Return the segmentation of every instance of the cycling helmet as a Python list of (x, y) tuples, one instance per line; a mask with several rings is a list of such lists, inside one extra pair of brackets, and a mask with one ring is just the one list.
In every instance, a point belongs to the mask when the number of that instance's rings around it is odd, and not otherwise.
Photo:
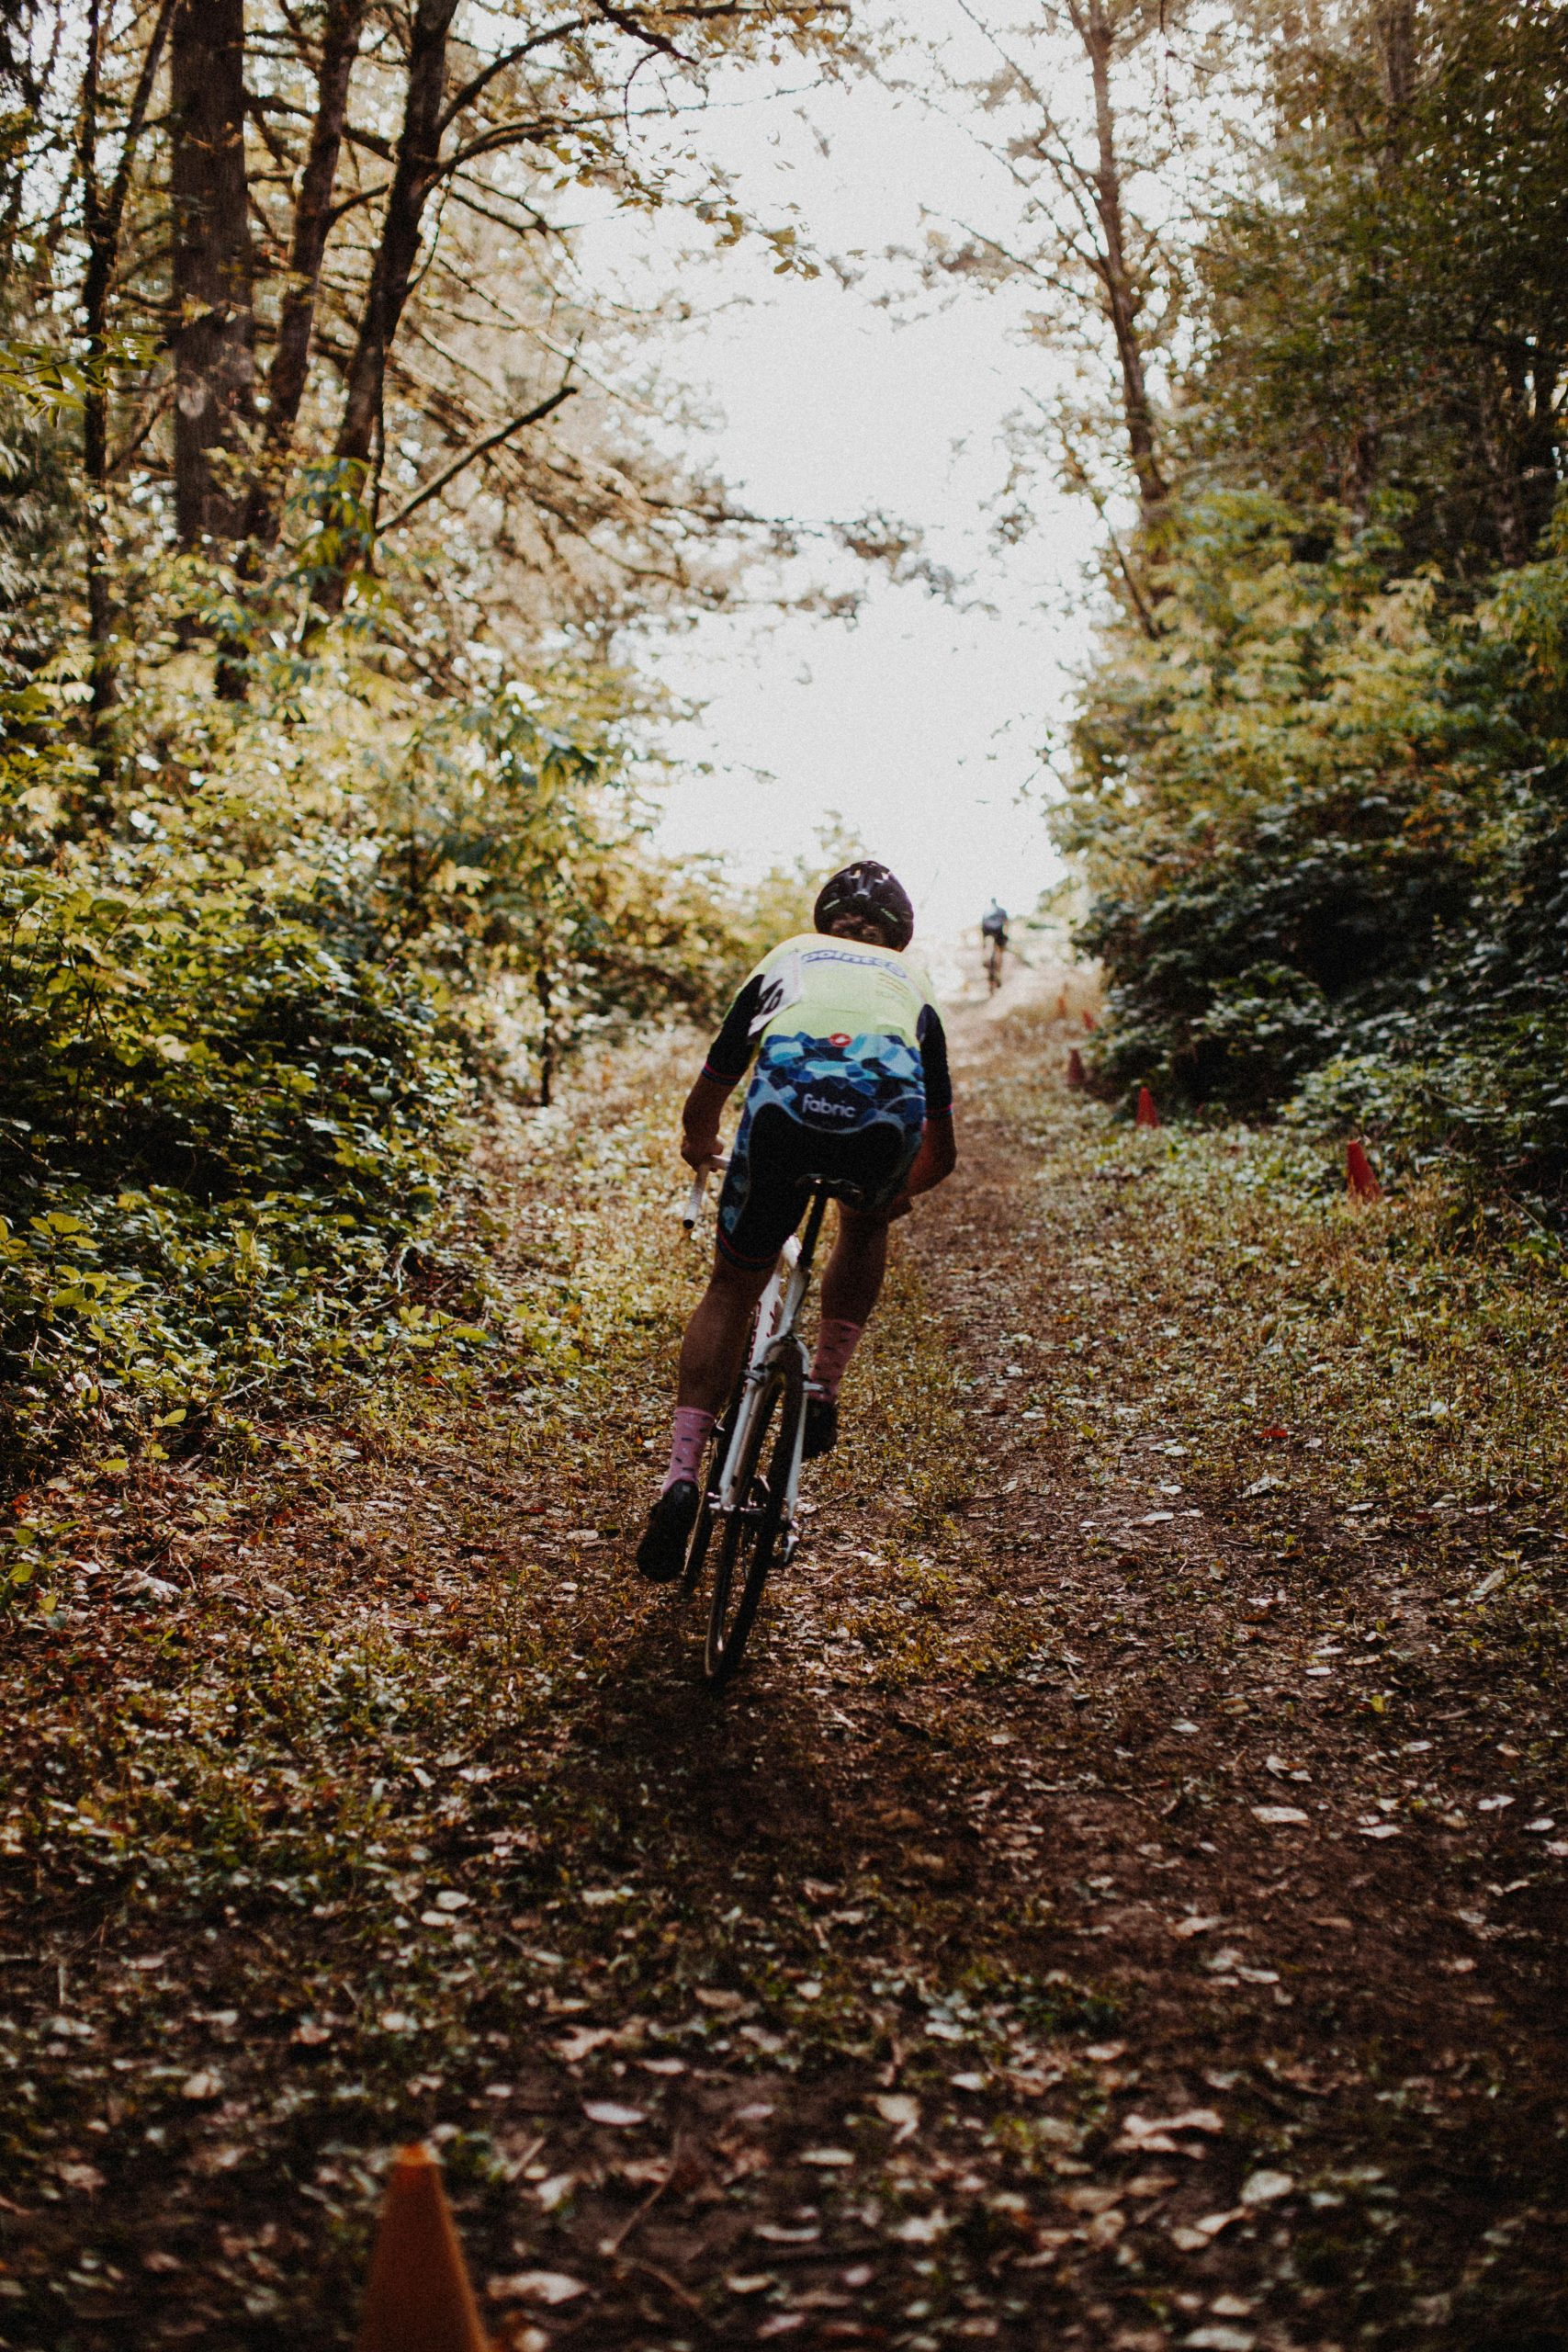
[(853, 916), (874, 925), (890, 947), (901, 950), (908, 944), (914, 932), (914, 911), (909, 897), (889, 869), (874, 860), (859, 860), (836, 872), (822, 887), (813, 910), (814, 926), (819, 932), (827, 932), (838, 917)]

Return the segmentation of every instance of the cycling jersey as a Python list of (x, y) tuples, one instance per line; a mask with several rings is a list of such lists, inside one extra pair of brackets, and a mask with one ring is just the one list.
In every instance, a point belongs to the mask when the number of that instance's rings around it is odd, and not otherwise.
[(723, 1084), (734, 1084), (744, 1073), (760, 1044), (780, 1036), (802, 1037), (860, 1059), (877, 1057), (882, 1040), (896, 1042), (918, 1052), (927, 1115), (941, 1114), (953, 1105), (944, 1034), (925, 972), (907, 953), (817, 933), (805, 933), (783, 942), (758, 964), (738, 994), (706, 1057), (705, 1074)]
[(923, 971), (904, 952), (809, 933), (786, 941), (763, 958), (740, 989), (705, 1060), (705, 1074), (724, 1085), (733, 1084), (758, 1056), (718, 1206), (718, 1249), (735, 1262), (756, 1268), (771, 1262), (801, 1216), (813, 1179), (828, 1175), (839, 1193), (870, 1214), (885, 1214), (897, 1198), (918, 1150), (925, 1120), (951, 1109), (952, 1094), (942, 1028)]

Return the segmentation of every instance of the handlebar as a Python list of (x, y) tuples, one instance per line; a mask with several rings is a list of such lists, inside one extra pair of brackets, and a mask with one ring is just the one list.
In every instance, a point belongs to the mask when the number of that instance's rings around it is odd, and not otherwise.
[(682, 1223), (688, 1233), (694, 1229), (700, 1216), (706, 1186), (710, 1174), (726, 1172), (729, 1164), (728, 1157), (719, 1156), (710, 1160), (694, 1173), (686, 1204), (682, 1214)]

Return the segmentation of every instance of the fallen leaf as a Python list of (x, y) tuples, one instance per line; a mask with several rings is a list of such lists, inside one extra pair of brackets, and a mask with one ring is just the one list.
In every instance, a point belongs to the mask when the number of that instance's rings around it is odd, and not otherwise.
[(852, 2152), (835, 2147), (819, 2147), (802, 2151), (798, 2158), (798, 2162), (824, 2168), (834, 2168), (852, 2165), (854, 2160)]
[(1225, 2211), (1208, 2215), (1190, 2225), (1177, 2225), (1169, 2233), (1182, 2251), (1193, 2251), (1209, 2244), (1234, 2222), (1244, 2216), (1247, 2209), (1239, 2207)]
[(56, 2177), (67, 2189), (91, 2194), (105, 2186), (105, 2177), (97, 2167), (85, 2161), (62, 2162), (56, 2168)]
[(1252, 1806), (1251, 1810), (1258, 1820), (1269, 1826), (1308, 1825), (1310, 1817), (1304, 1810), (1297, 1806), (1270, 1804)]
[(556, 2306), (573, 2300), (588, 2291), (584, 2283), (567, 2274), (546, 2270), (534, 2270), (508, 2276), (491, 2277), (487, 2281), (487, 2292), (494, 2300), (522, 2299)]
[(938, 2209), (928, 2214), (910, 2216), (894, 2227), (890, 2234), (904, 2243), (923, 2245), (934, 2243), (950, 2226), (947, 2216)]
[(1258, 2205), (1271, 2202), (1290, 2193), (1295, 2186), (1292, 2177), (1280, 2171), (1262, 2168), (1252, 2173), (1245, 2179), (1239, 2191), (1240, 2201), (1245, 2205)]
[(1222, 1915), (1203, 1916), (1193, 1915), (1184, 1917), (1174, 1924), (1170, 1932), (1178, 1939), (1186, 1939), (1209, 1932), (1223, 1924)]
[(554, 2045), (558, 2055), (569, 2064), (576, 2064), (591, 2052), (614, 2039), (615, 2029), (583, 2027), (574, 2029)]
[(629, 2127), (644, 2123), (647, 2120), (646, 2111), (613, 2101), (585, 2101), (582, 2111), (589, 2120), (601, 2124), (616, 2127)]
[(877, 2097), (874, 2102), (877, 2113), (886, 2121), (897, 2127), (896, 2141), (901, 2141), (912, 2135), (919, 2125), (920, 2112), (919, 2102), (911, 2097), (897, 2094), (885, 2094)]
[(208, 2101), (220, 2096), (223, 2086), (221, 2077), (215, 2073), (203, 2070), (190, 2074), (181, 2086), (182, 2097), (193, 2102)]

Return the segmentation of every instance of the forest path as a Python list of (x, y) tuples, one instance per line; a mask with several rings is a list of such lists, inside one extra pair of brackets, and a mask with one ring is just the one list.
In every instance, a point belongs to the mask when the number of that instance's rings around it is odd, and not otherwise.
[(1318, 1459), (1236, 1370), (1228, 1262), (1263, 1246), (1206, 1232), (1165, 1137), (1126, 1137), (1055, 1083), (1067, 1032), (1007, 1000), (958, 1017), (962, 1171), (915, 1216), (851, 1389), (842, 1445), (812, 1476), (808, 1542), (773, 1591), (741, 1680), (719, 1702), (699, 1687), (699, 1611), (636, 1584), (628, 1556), (662, 1443), (673, 1338), (702, 1265), (673, 1223), (669, 1058), (613, 1066), (493, 1162), (491, 1191), (517, 1316), (534, 1320), (523, 1374), (443, 1387), (356, 1429), (300, 1429), (277, 1473), (237, 1479), (229, 1506), (171, 1467), (113, 1505), (105, 1559), (159, 1563), (156, 1606), (135, 1585), (17, 1654), (17, 1770), (32, 1786), (6, 1933), (28, 2097), (14, 2100), (0, 2341), (93, 2352), (127, 2343), (321, 2346), (348, 2340), (381, 2169), (400, 2137), (438, 2137), (476, 2275), (503, 2344), (680, 2347), (757, 2342), (1269, 2352), (1366, 2344), (1541, 2352), (1564, 2344), (1562, 1876), (1540, 1724), (1553, 1667), (1537, 1645), (1487, 1658), (1443, 1600), (1453, 1561), (1288, 1486)]

